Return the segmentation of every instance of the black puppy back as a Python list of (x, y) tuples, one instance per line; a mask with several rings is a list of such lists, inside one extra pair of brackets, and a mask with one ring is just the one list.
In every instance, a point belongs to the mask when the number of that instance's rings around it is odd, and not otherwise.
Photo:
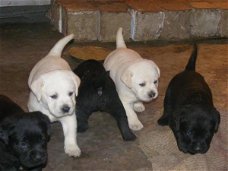
[(185, 70), (195, 71), (196, 60), (197, 58), (198, 49), (196, 44), (193, 45), (193, 50), (188, 62), (185, 68)]
[(4, 119), (4, 118), (8, 116), (16, 113), (20, 113), (24, 112), (22, 108), (6, 96), (2, 95), (0, 95), (0, 121)]
[(86, 61), (85, 61), (81, 63), (78, 67), (74, 69), (74, 73), (78, 75), (80, 78), (81, 79), (85, 79), (89, 77), (89, 79), (98, 77), (101, 73), (105, 73), (106, 72), (102, 64), (98, 61), (91, 59)]
[(122, 136), (124, 140), (129, 141), (134, 140), (136, 137), (129, 128), (126, 114), (123, 106), (120, 100), (113, 81), (104, 67), (99, 61), (93, 60), (87, 60), (78, 65), (78, 67), (73, 71), (81, 78), (81, 83), (79, 88), (79, 92), (77, 98), (76, 109), (77, 115), (76, 113), (78, 124), (78, 129), (77, 127), (78, 132), (85, 132), (88, 128), (88, 120), (91, 114), (97, 111), (105, 112), (111, 114), (115, 119), (120, 130)]

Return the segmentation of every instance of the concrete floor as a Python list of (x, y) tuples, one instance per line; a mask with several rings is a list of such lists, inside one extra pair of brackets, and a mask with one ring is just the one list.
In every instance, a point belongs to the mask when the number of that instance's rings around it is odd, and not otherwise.
[[(124, 142), (121, 137), (114, 120), (106, 113), (97, 113), (92, 116), (89, 121), (90, 127), (88, 131), (78, 135), (78, 142), (83, 154), (80, 158), (71, 158), (66, 155), (63, 150), (63, 137), (61, 125), (57, 123), (53, 124), (52, 131), (52, 136), (48, 146), (49, 154), (49, 159), (48, 164), (44, 171), (63, 171), (78, 170), (82, 171), (91, 170), (111, 170), (115, 171), (126, 170), (132, 171), (159, 170), (228, 170), (227, 163), (227, 150), (228, 145), (227, 128), (227, 117), (228, 113), (227, 109), (228, 89), (227, 83), (228, 73), (227, 69), (228, 67), (228, 45), (226, 41), (219, 40), (215, 41), (208, 41), (199, 43), (199, 57), (197, 63), (197, 70), (204, 75), (213, 93), (215, 105), (221, 114), (221, 124), (218, 132), (214, 137), (210, 149), (206, 155), (193, 155), (184, 154), (178, 150), (172, 132), (166, 127), (161, 127), (156, 124), (157, 120), (161, 115), (163, 108), (163, 101), (167, 85), (170, 79), (177, 73), (183, 69), (188, 59), (191, 52), (191, 47), (188, 43), (172, 44), (155, 44), (131, 43), (130, 47), (134, 49), (146, 58), (152, 59), (157, 63), (161, 70), (161, 76), (159, 86), (159, 97), (153, 102), (146, 104), (146, 111), (138, 115), (144, 125), (144, 129), (135, 133), (137, 136), (137, 140), (133, 142)], [(56, 32), (49, 24), (24, 24), (2, 25), (0, 29), (0, 94), (4, 94), (10, 97), (26, 110), (26, 106), (29, 92), (27, 81), (29, 73), (36, 62), (45, 55), (62, 35)], [(81, 61), (69, 57), (66, 49), (64, 56), (73, 68)], [(114, 44), (109, 44), (108, 47), (114, 50)], [(78, 46), (78, 42), (67, 46)]]

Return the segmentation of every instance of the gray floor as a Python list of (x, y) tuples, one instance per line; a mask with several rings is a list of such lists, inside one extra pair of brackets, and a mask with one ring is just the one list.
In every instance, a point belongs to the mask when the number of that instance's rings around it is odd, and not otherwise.
[[(228, 51), (228, 47), (226, 41), (207, 41), (199, 44), (199, 59), (197, 62), (197, 69), (204, 75), (210, 86), (214, 95), (214, 102), (221, 114), (222, 118), (220, 128), (218, 133), (214, 138), (210, 149), (207, 154), (193, 156), (179, 152), (176, 146), (174, 138), (170, 130), (166, 127), (159, 127), (156, 122), (162, 113), (163, 101), (167, 85), (172, 76), (183, 69), (191, 52), (191, 46), (185, 43), (177, 44), (156, 44), (131, 43), (131, 47), (140, 53), (143, 57), (152, 59), (157, 63), (161, 70), (161, 75), (159, 87), (159, 97), (153, 102), (146, 104), (146, 111), (138, 116), (144, 125), (144, 129), (135, 133), (138, 137), (136, 141), (132, 142), (124, 142), (121, 137), (114, 120), (106, 113), (96, 113), (91, 117), (89, 122), (90, 126), (89, 130), (82, 134), (78, 134), (78, 141), (83, 155), (79, 158), (71, 158), (66, 155), (63, 150), (63, 138), (61, 125), (57, 123), (53, 124), (52, 129), (52, 137), (48, 147), (49, 151), (49, 161), (45, 171), (95, 170), (165, 170), (227, 170), (227, 129), (226, 125), (227, 121), (227, 99), (228, 95), (227, 82), (227, 71), (228, 65), (227, 61)], [(46, 55), (51, 48), (62, 36), (47, 23), (40, 24), (24, 24), (2, 25), (0, 29), (0, 94), (4, 94), (10, 97), (26, 110), (26, 106), (29, 90), (27, 84), (28, 75), (35, 63), (41, 58)], [(66, 50), (72, 46), (78, 46), (77, 41), (67, 46), (64, 56), (73, 68), (81, 61), (70, 58)], [(114, 44), (98, 44), (114, 49)]]
[(50, 5), (42, 5), (40, 6), (12, 6), (0, 7), (0, 24), (13, 23), (36, 23), (45, 22), (49, 22), (49, 20), (47, 16), (48, 9), (50, 8)]

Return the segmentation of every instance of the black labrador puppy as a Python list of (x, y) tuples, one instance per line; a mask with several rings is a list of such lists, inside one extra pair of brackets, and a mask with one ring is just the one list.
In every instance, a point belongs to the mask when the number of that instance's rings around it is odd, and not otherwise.
[[(48, 117), (40, 112), (31, 112), (27, 113), (22, 110), (17, 104), (12, 101), (6, 96), (0, 95), (0, 151), (4, 152), (5, 160), (0, 160), (0, 168), (4, 168), (3, 170), (7, 170), (6, 168), (9, 168), (8, 170), (18, 170), (20, 165), (26, 170), (37, 171), (41, 171), (46, 164), (47, 160), (47, 143), (49, 139), (50, 133), (50, 121)], [(8, 167), (10, 160), (13, 161), (10, 168)]]
[(100, 111), (110, 113), (115, 119), (122, 135), (123, 139), (127, 141), (134, 140), (136, 137), (129, 128), (126, 113), (117, 93), (114, 82), (112, 80), (109, 75), (109, 72), (106, 72), (102, 64), (95, 60), (88, 60), (81, 63), (73, 72), (80, 77), (81, 81), (77, 98), (76, 109), (76, 113), (78, 124), (78, 132), (83, 132), (88, 129), (88, 121), (89, 117), (93, 112)]
[(210, 147), (210, 143), (215, 132), (217, 132), (220, 121), (220, 114), (216, 109), (213, 104), (212, 95), (211, 91), (208, 85), (205, 81), (202, 75), (201, 75), (195, 71), (195, 65), (197, 57), (197, 47), (198, 46), (194, 45), (194, 49), (186, 67), (184, 71), (178, 74), (173, 78), (169, 84), (167, 89), (166, 94), (164, 101), (164, 112), (162, 117), (157, 121), (161, 125), (169, 125), (173, 132), (175, 136), (179, 150), (183, 151), (185, 153), (195, 154), (198, 153), (206, 153)]

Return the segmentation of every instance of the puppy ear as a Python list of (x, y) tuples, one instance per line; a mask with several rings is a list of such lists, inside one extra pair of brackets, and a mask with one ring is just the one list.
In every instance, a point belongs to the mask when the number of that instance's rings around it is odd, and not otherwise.
[(72, 76), (76, 89), (75, 93), (77, 97), (78, 94), (78, 89), (80, 85), (81, 80), (80, 79), (76, 74), (72, 73)]
[(43, 79), (41, 78), (36, 79), (38, 80), (33, 81), (30, 87), (32, 91), (35, 95), (38, 101), (42, 100), (41, 99), (41, 94), (42, 88), (44, 84)]
[(171, 124), (170, 122), (172, 128), (173, 128), (177, 131), (181, 130), (180, 129), (181, 122), (183, 122), (183, 116), (185, 113), (190, 107), (190, 105), (186, 105), (184, 106), (185, 107), (179, 108), (175, 111), (173, 112), (176, 114), (174, 114), (172, 119), (170, 120)]
[(169, 120), (170, 127), (175, 130), (178, 131), (180, 130), (180, 126), (181, 116), (175, 114), (176, 117), (173, 118)]
[(156, 68), (158, 75), (158, 79), (160, 76), (160, 70), (158, 66), (156, 64)]
[(126, 69), (123, 73), (121, 77), (121, 81), (128, 87), (131, 88), (132, 84), (132, 79), (133, 73), (128, 69)]
[(39, 119), (45, 123), (45, 129), (46, 127), (48, 141), (49, 141), (51, 133), (51, 122), (48, 116), (45, 115), (41, 112), (37, 112), (37, 115), (39, 115)]
[(220, 113), (214, 108), (212, 112), (213, 112), (213, 117), (215, 122), (215, 126), (214, 130), (215, 134), (218, 130), (218, 129), (220, 122)]
[(155, 62), (152, 61), (147, 59), (143, 59), (149, 62), (150, 64), (151, 62), (152, 67), (154, 67), (158, 75), (158, 79), (160, 76), (160, 70), (158, 66)]
[(46, 124), (47, 128), (46, 126), (47, 130), (48, 142), (50, 140), (51, 132), (51, 122), (49, 118), (47, 117), (49, 116), (47, 116), (43, 114), (42, 113), (43, 119), (43, 120)]
[(6, 144), (8, 144), (8, 134), (6, 130), (2, 128), (4, 127), (0, 125), (0, 140), (1, 140)]

